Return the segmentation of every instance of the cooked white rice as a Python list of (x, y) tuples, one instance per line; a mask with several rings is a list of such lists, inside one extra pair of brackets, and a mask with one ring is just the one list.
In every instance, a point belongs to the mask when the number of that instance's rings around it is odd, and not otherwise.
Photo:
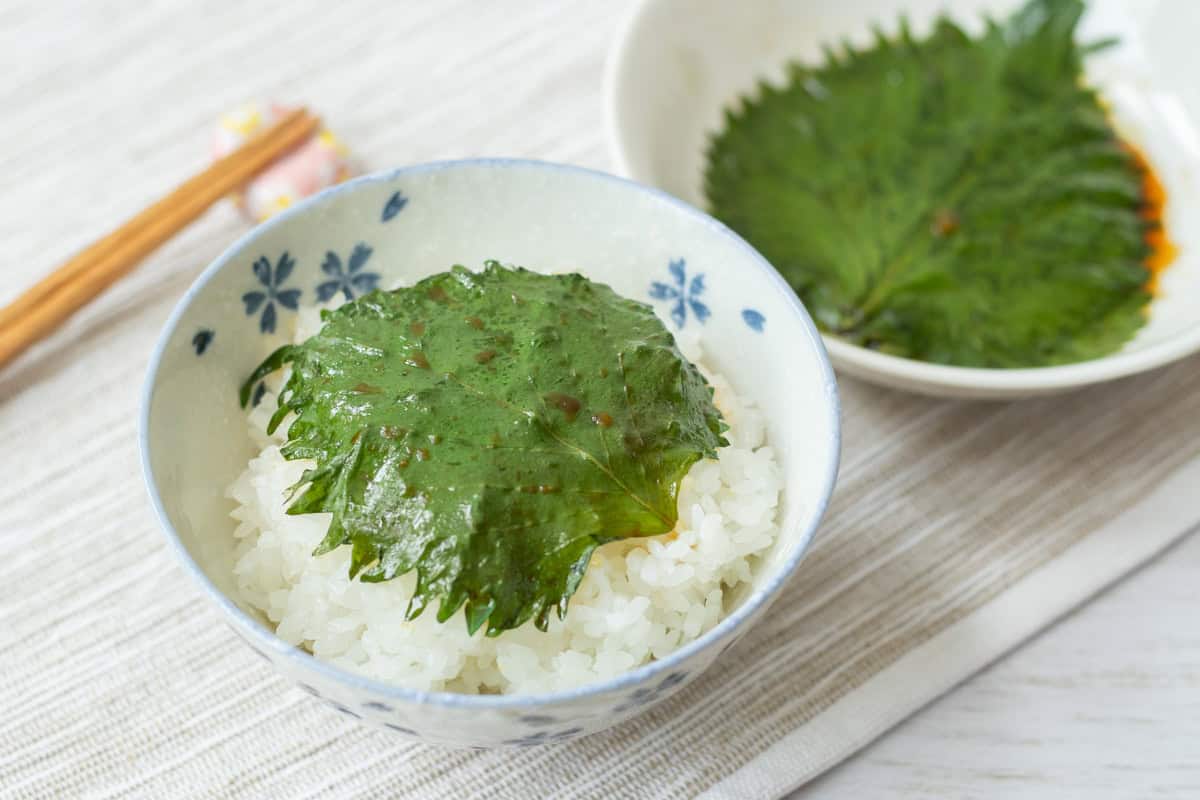
[[(430, 609), (410, 623), (402, 617), (416, 580), (411, 573), (385, 583), (364, 583), (348, 579), (349, 546), (315, 558), (312, 553), (329, 525), (329, 514), (286, 515), (286, 491), (311, 463), (284, 460), (279, 449), (287, 423), (269, 438), (264, 427), (277, 402), (270, 388), (248, 419), (251, 434), (262, 449), (226, 492), (238, 504), (232, 515), (238, 522), (235, 572), (243, 599), (273, 622), (281, 639), (310, 650), (315, 656), (361, 674), (415, 689), (479, 693), (531, 693), (564, 689), (603, 680), (672, 652), (715, 626), (725, 612), (730, 589), (750, 580), (758, 556), (771, 546), (777, 534), (776, 511), (781, 482), (774, 451), (765, 443), (763, 417), (750, 401), (738, 396), (721, 376), (705, 369), (697, 340), (680, 337), (680, 349), (703, 370), (715, 388), (715, 401), (729, 426), (730, 446), (719, 450), (719, 459), (698, 462), (682, 482), (677, 529), (659, 537), (613, 542), (596, 550), (564, 621), (552, 615), (548, 632), (537, 631), (532, 622), (496, 637), (468, 636), (462, 610), (442, 625)], [(302, 341), (321, 326), (315, 309), (304, 309), (299, 316), (295, 340)]]

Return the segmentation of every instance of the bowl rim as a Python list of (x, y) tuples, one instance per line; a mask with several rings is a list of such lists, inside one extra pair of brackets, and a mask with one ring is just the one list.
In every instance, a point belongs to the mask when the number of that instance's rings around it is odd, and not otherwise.
[[(1172, 335), (1131, 351), (1122, 350), (1092, 359), (1060, 365), (1022, 368), (997, 368), (967, 367), (927, 362), (871, 350), (825, 333), (821, 335), (832, 361), (840, 368), (851, 368), (857, 377), (891, 387), (921, 385), (921, 391), (947, 396), (1018, 397), (1072, 390), (1137, 374), (1172, 363), (1200, 351), (1200, 320)], [(662, 0), (637, 0), (618, 26), (605, 63), (603, 96), (607, 148), (620, 176), (639, 182), (647, 179), (632, 169), (627, 149), (627, 124), (622, 110), (621, 73), (631, 48), (634, 31), (639, 28), (650, 7)]]
[[(557, 704), (623, 690), (670, 671), (694, 655), (728, 637), (777, 596), (806, 555), (830, 501), (839, 468), (841, 446), (840, 403), (833, 369), (815, 324), (793, 291), (755, 249), (716, 219), (664, 191), (619, 176), (579, 166), (523, 158), (472, 158), (429, 162), (361, 176), (318, 193), (243, 234), (202, 271), (175, 306), (162, 329), (148, 363), (140, 400), (138, 435), (142, 475), (155, 515), (180, 565), (223, 612), (226, 619), (251, 646), (261, 646), (301, 670), (314, 670), (330, 681), (388, 698), (412, 703), (484, 710)], [(729, 237), (768, 278), (794, 312), (816, 352), (827, 416), (823, 423), (830, 438), (830, 453), (807, 525), (786, 561), (764, 585), (754, 588), (750, 595), (715, 627), (667, 656), (605, 680), (554, 692), (502, 695), (473, 695), (442, 691), (416, 690), (361, 675), (319, 659), (307, 651), (287, 643), (250, 616), (212, 582), (189, 553), (166, 514), (150, 461), (149, 422), (152, 401), (164, 352), (187, 309), (214, 276), (268, 231), (331, 201), (335, 196), (416, 174), (477, 167), (562, 172), (615, 183), (644, 194), (688, 216), (719, 235)]]

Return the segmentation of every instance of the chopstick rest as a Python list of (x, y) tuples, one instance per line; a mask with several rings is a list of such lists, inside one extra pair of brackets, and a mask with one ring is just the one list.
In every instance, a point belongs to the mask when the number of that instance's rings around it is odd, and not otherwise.
[[(252, 222), (262, 222), (300, 200), (358, 174), (359, 170), (345, 145), (326, 127), (322, 127), (313, 137), (278, 160), (231, 196), (238, 209)], [(279, 104), (252, 103), (221, 116), (212, 138), (212, 153), (215, 158), (225, 157), (258, 133), (276, 123), (295, 109)]]

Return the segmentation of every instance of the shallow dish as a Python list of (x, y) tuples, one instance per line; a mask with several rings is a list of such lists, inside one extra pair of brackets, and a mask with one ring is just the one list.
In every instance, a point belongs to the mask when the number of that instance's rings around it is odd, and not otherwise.
[[(838, 3), (767, 0), (733, 4), (712, 0), (642, 0), (624, 25), (610, 53), (606, 90), (608, 132), (613, 156), (620, 172), (704, 208), (702, 181), (708, 136), (720, 128), (723, 110), (754, 91), (758, 80), (779, 81), (789, 60), (820, 62), (822, 44), (867, 43), (872, 22), (891, 32), (904, 12), (920, 34), (945, 7), (967, 29), (977, 29), (985, 12), (1003, 16), (1022, 0), (964, 0), (950, 4), (934, 0), (848, 0)], [(1164, 274), (1146, 326), (1120, 352), (1095, 360), (1054, 367), (1000, 370), (946, 366), (886, 355), (825, 336), (834, 365), (845, 373), (897, 388), (937, 395), (990, 398), (1010, 398), (1057, 392), (1130, 375), (1175, 361), (1200, 349), (1200, 179), (1200, 87), (1187, 79), (1197, 64), (1191, 33), (1200, 25), (1200, 6), (1183, 0), (1148, 3), (1131, 0), (1094, 0), (1081, 26), (1080, 37), (1089, 42), (1117, 35), (1121, 46), (1092, 57), (1087, 66), (1088, 79), (1101, 87), (1119, 128), (1146, 153), (1167, 190), (1166, 227), (1180, 254)]]
[[(765, 609), (800, 563), (833, 489), (839, 453), (838, 402), (832, 371), (813, 323), (791, 291), (755, 251), (722, 225), (665, 193), (589, 170), (530, 161), (478, 160), (424, 165), (363, 178), (324, 193), (250, 232), (207, 268), (172, 313), (151, 360), (145, 385), (140, 434), (145, 481), (162, 526), (179, 559), (238, 635), (266, 660), (309, 692), (347, 714), (425, 741), (462, 746), (546, 743), (601, 730), (661, 701), (685, 685), (734, 642)], [(254, 452), (237, 398), (238, 385), (262, 358), (284, 341), (295, 306), (312, 301), (317, 286), (332, 279), (320, 266), (329, 252), (347, 254), (362, 242), (373, 250), (363, 271), (376, 277), (349, 286), (414, 280), (458, 263), (478, 268), (488, 257), (551, 272), (577, 270), (633, 298), (650, 301), (651, 283), (680, 285), (660, 308), (671, 326), (699, 328), (707, 359), (762, 409), (783, 470), (779, 537), (723, 620), (705, 635), (664, 658), (607, 681), (551, 695), (475, 695), (413, 691), (362, 677), (316, 659), (276, 637), (268, 623), (238, 599), (233, 573), (234, 524), (223, 492)], [(252, 265), (262, 257), (276, 264), (285, 252), (296, 265), (279, 280)], [(244, 303), (247, 292), (263, 297)]]

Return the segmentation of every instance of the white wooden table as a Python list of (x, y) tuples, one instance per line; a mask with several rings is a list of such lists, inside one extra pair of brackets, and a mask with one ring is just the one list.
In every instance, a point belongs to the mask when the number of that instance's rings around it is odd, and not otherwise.
[(931, 705), (847, 762), (795, 794), (795, 798), (1052, 798), (1056, 800), (1115, 798), (1200, 798), (1200, 535), (1194, 534), (1151, 564), (1052, 629)]
[[(256, 97), (308, 102), (321, 112), (372, 169), (435, 159), (486, 154), (537, 157), (607, 169), (600, 90), (606, 48), (627, 4), (590, 0), (568, 4), (451, 2), (395, 4), (293, 2), (275, 7), (228, 2), (113, 2), (77, 3), (7, 0), (0, 8), (0, 168), (6, 190), (0, 198), (0, 233), (6, 246), (0, 303), (118, 221), (134, 212), (203, 163), (207, 129), (219, 111)], [(978, 676), (800, 794), (805, 797), (1200, 797), (1200, 537), (1194, 536), (1145, 571), (986, 673)], [(36, 355), (0, 381), (0, 401), (20, 405), (31, 387), (66, 369), (84, 386), (103, 377), (84, 374), (71, 362), (99, 347), (126, 347), (130, 359), (144, 359), (171, 304), (201, 268), (244, 228), (229, 208), (215, 211), (148, 261), (141, 270), (85, 312)], [(522, 62), (528, 80), (494, 86), (492, 64)], [(354, 65), (367, 63), (391, 76), (387, 82), (356, 82)], [(131, 322), (123, 314), (134, 306), (146, 312)]]

